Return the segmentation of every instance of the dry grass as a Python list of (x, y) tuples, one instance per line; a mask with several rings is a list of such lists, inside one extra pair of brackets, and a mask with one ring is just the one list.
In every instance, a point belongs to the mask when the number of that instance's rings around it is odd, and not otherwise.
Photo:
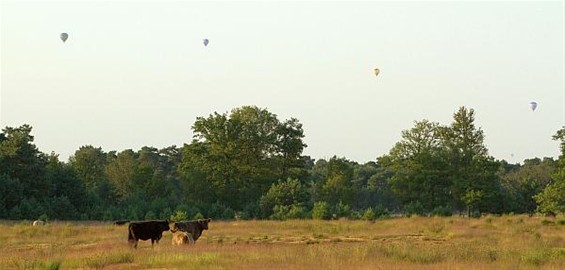
[(0, 224), (0, 269), (417, 269), (565, 269), (565, 226), (559, 222), (563, 217), (552, 220), (540, 217), (514, 216), (502, 216), (468, 220), (463, 218), (401, 218), (372, 222), (342, 220), (334, 221), (237, 221), (227, 222), (213, 221), (195, 245), (171, 246), (171, 233), (165, 232), (161, 243), (152, 248), (149, 241), (140, 242), (138, 250), (127, 245), (127, 227), (98, 223), (51, 223), (42, 227), (32, 227), (30, 223), (11, 223), (5, 222)]

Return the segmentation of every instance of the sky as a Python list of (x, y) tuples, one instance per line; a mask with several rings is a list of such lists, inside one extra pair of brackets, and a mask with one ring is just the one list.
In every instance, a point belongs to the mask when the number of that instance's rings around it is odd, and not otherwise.
[[(401, 132), (414, 127), (414, 121), (428, 120), (448, 126), (460, 106), (475, 109), (475, 124), (483, 130), (490, 156), (516, 163), (528, 158), (559, 157), (559, 144), (551, 138), (565, 123), (565, 1), (276, 1), (57, 1), (0, 1), (0, 7), (0, 127), (15, 127), (30, 124), (37, 148), (44, 153), (56, 152), (64, 162), (82, 146), (91, 145), (107, 151), (139, 150), (143, 146), (162, 148), (191, 142), (193, 124), (197, 117), (205, 117), (215, 112), (225, 113), (242, 106), (253, 105), (275, 114), (281, 122), (294, 116), (303, 124), (306, 147), (304, 154), (316, 159), (336, 156), (363, 163), (384, 155), (401, 139)], [(58, 38), (63, 31), (70, 35), (65, 44)], [(532, 100), (539, 104), (534, 112), (528, 106)], [(202, 44), (204, 37), (211, 40), (207, 47)], [(381, 69), (377, 77), (373, 72), (374, 68)]]

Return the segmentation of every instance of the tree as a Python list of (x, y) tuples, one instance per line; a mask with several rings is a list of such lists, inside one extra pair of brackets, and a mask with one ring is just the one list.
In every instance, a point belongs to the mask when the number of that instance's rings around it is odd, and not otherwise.
[(379, 158), (379, 163), (393, 173), (390, 182), (392, 190), (396, 196), (405, 206), (412, 205), (416, 203), (422, 207), (424, 211), (430, 211), (436, 207), (450, 204), (450, 197), (449, 193), (451, 185), (448, 175), (448, 165), (446, 159), (446, 152), (445, 139), (441, 133), (445, 130), (437, 123), (431, 122), (427, 120), (416, 122), (413, 128), (402, 132), (402, 140), (395, 145), (390, 151), (389, 155), (384, 157)]
[(321, 196), (322, 200), (327, 202), (331, 205), (335, 205), (342, 202), (348, 205), (353, 204), (356, 195), (352, 180), (353, 180), (353, 169), (354, 163), (344, 158), (338, 158), (334, 155), (329, 161), (326, 168), (327, 172), (327, 176), (321, 187)]
[(557, 167), (557, 162), (550, 158), (545, 158), (541, 160), (538, 158), (524, 160), (524, 165), (517, 167), (510, 171), (501, 174), (500, 179), (503, 190), (504, 198), (503, 203), (505, 212), (526, 213), (532, 214), (537, 209), (537, 203), (534, 199), (533, 196), (541, 192), (548, 185), (552, 182), (552, 175), (555, 174)]
[(50, 198), (53, 197), (67, 198), (68, 202), (74, 206), (78, 210), (86, 211), (87, 199), (87, 193), (84, 184), (80, 179), (76, 171), (69, 165), (59, 161), (58, 156), (52, 153), (48, 158), (48, 162), (46, 167), (47, 171), (47, 177), (50, 187), (47, 192)]
[(141, 178), (139, 184), (139, 188), (144, 190), (148, 197), (152, 200), (162, 198), (166, 198), (172, 203), (180, 203), (180, 189), (177, 168), (181, 156), (179, 151), (174, 145), (160, 150), (150, 147), (143, 147), (138, 153), (138, 169), (140, 173), (137, 177)]
[(294, 119), (281, 123), (276, 116), (265, 109), (261, 109), (253, 106), (244, 106), (223, 114), (215, 113), (206, 117), (198, 117), (193, 126), (194, 136), (193, 142), (189, 145), (185, 145), (181, 167), (184, 176), (193, 178), (185, 178), (188, 186), (199, 187), (209, 185), (215, 199), (227, 203), (230, 207), (240, 210), (246, 205), (257, 201), (262, 194), (268, 190), (273, 183), (287, 175), (295, 168), (300, 168), (304, 166), (301, 157), (302, 148), (306, 146), (301, 141), (303, 136), (301, 125)]
[(464, 107), (460, 107), (453, 117), (453, 121), (450, 127), (444, 130), (449, 154), (449, 174), (452, 178), (452, 183), (451, 194), (457, 206), (461, 206), (465, 205), (463, 200), (468, 190), (480, 191), (482, 195), (480, 199), (477, 203), (479, 209), (499, 211), (500, 201), (498, 201), (500, 189), (496, 173), (499, 167), (492, 157), (488, 156), (488, 151), (484, 144), (484, 135), (482, 129), (474, 127), (475, 113), (473, 109), (468, 109)]
[(482, 191), (472, 190), (468, 190), (465, 194), (461, 199), (465, 204), (467, 207), (467, 217), (471, 217), (471, 215), (473, 208), (476, 204), (478, 202), (482, 199), (483, 194)]
[(18, 179), (12, 179), (9, 175), (5, 174), (0, 174), (0, 218), (8, 218), (8, 211), (15, 207), (17, 207), (24, 198), (24, 188)]
[(140, 190), (142, 180), (140, 175), (145, 173), (139, 169), (136, 153), (129, 149), (118, 153), (116, 157), (111, 159), (106, 168), (106, 172), (109, 180), (117, 197), (118, 201), (124, 201), (131, 197), (136, 191)]
[(45, 154), (41, 153), (33, 143), (34, 137), (31, 135), (32, 127), (28, 125), (23, 125), (17, 128), (6, 127), (0, 137), (0, 171), (13, 180), (17, 179), (21, 185), (26, 197), (34, 197), (37, 199), (41, 199), (47, 196), (46, 191), (49, 185), (46, 176), (45, 167), (47, 158)]
[(557, 132), (553, 137), (554, 140), (560, 140), (560, 146), (561, 154), (559, 158), (559, 168), (553, 177), (555, 182), (549, 184), (542, 192), (534, 196), (534, 198), (538, 204), (538, 211), (542, 213), (551, 214), (565, 213), (565, 127), (557, 131)]
[(108, 154), (103, 151), (100, 147), (96, 148), (90, 145), (82, 146), (69, 158), (69, 164), (77, 173), (79, 177), (83, 182), (86, 190), (92, 197), (96, 198), (94, 204), (106, 203), (110, 202), (113, 196), (106, 171), (106, 167), (108, 163)]

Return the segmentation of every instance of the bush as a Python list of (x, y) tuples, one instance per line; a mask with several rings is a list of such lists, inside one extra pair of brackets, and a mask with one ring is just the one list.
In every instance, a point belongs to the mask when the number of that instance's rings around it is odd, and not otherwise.
[(186, 212), (185, 211), (177, 210), (174, 214), (169, 217), (170, 221), (175, 222), (183, 221), (184, 220), (188, 220), (188, 217)]
[(349, 218), (353, 220), (358, 220), (362, 219), (362, 218), (364, 211), (352, 211)]
[(376, 216), (374, 211), (373, 211), (372, 207), (370, 207), (364, 211), (362, 218), (364, 220), (371, 221), (375, 220)]
[(43, 220), (41, 221), (48, 222), (49, 220), (49, 219), (48, 215), (44, 214), (43, 214), (39, 216), (38, 220)]
[(145, 220), (151, 220), (156, 219), (156, 216), (154, 212), (152, 211), (148, 211), (145, 216)]
[(375, 214), (375, 218), (385, 218), (390, 217), (390, 213), (388, 209), (381, 205), (377, 205), (373, 210)]
[(404, 211), (405, 209), (406, 214), (411, 215), (423, 215), (424, 211), (423, 205), (418, 201), (414, 201), (409, 203), (404, 206)]
[(204, 216), (210, 217), (216, 219), (233, 219), (235, 212), (231, 208), (224, 205), (218, 202), (208, 205), (207, 210), (209, 211), (203, 212)]
[(192, 206), (192, 207), (186, 204), (179, 204), (174, 210), (175, 212), (179, 210), (182, 211), (186, 212), (188, 217), (192, 217), (197, 214), (201, 210), (196, 206)]
[(293, 205), (298, 205), (303, 203), (308, 200), (309, 196), (308, 195), (305, 187), (296, 179), (289, 178), (285, 181), (279, 181), (271, 186), (267, 193), (262, 196), (259, 201), (259, 205), (263, 217), (267, 217), (274, 213), (274, 206), (288, 206), (288, 210)]
[(18, 206), (14, 206), (10, 211), (9, 215), (10, 219), (17, 220), (22, 219), (22, 214), (19, 207)]
[(306, 212), (305, 208), (298, 204), (294, 204), (296, 205), (285, 206), (287, 205), (276, 205), (273, 209), (273, 214), (269, 217), (272, 219), (282, 220), (293, 219), (301, 219), (306, 217)]
[(445, 217), (452, 216), (453, 211), (451, 207), (449, 206), (438, 206), (434, 208), (431, 213), (434, 216), (441, 216)]
[(261, 212), (260, 207), (258, 202), (256, 202), (248, 204), (242, 208), (244, 210), (239, 213), (239, 217), (242, 219), (250, 219), (257, 218), (261, 217)]
[(204, 219), (204, 215), (202, 213), (198, 212), (198, 214), (197, 212), (193, 218), (195, 220)]
[(348, 217), (350, 216), (351, 212), (350, 206), (340, 201), (334, 208), (334, 212), (333, 214), (335, 218)]
[(113, 220), (114, 218), (114, 217), (111, 210), (108, 209), (104, 211), (102, 215), (102, 220), (107, 221)]
[(167, 207), (168, 208), (163, 209), (161, 213), (159, 215), (159, 219), (168, 219), (172, 214), (172, 213), (171, 209)]
[(232, 209), (228, 207), (229, 208), (225, 208), (222, 214), (221, 218), (225, 220), (229, 220), (234, 219), (235, 215), (235, 211)]
[(235, 213), (234, 218), (234, 219), (239, 220), (250, 220), (251, 218), (249, 214), (247, 212), (243, 211), (239, 211)]
[(330, 214), (330, 208), (328, 203), (324, 201), (314, 203), (312, 211), (312, 218), (315, 219), (330, 219), (331, 215)]

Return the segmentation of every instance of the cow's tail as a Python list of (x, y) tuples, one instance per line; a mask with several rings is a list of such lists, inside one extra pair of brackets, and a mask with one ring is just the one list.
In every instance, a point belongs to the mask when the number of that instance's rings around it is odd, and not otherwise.
[(130, 226), (129, 225), (128, 232), (128, 242), (131, 244), (135, 244), (136, 240), (134, 236), (132, 227)]

